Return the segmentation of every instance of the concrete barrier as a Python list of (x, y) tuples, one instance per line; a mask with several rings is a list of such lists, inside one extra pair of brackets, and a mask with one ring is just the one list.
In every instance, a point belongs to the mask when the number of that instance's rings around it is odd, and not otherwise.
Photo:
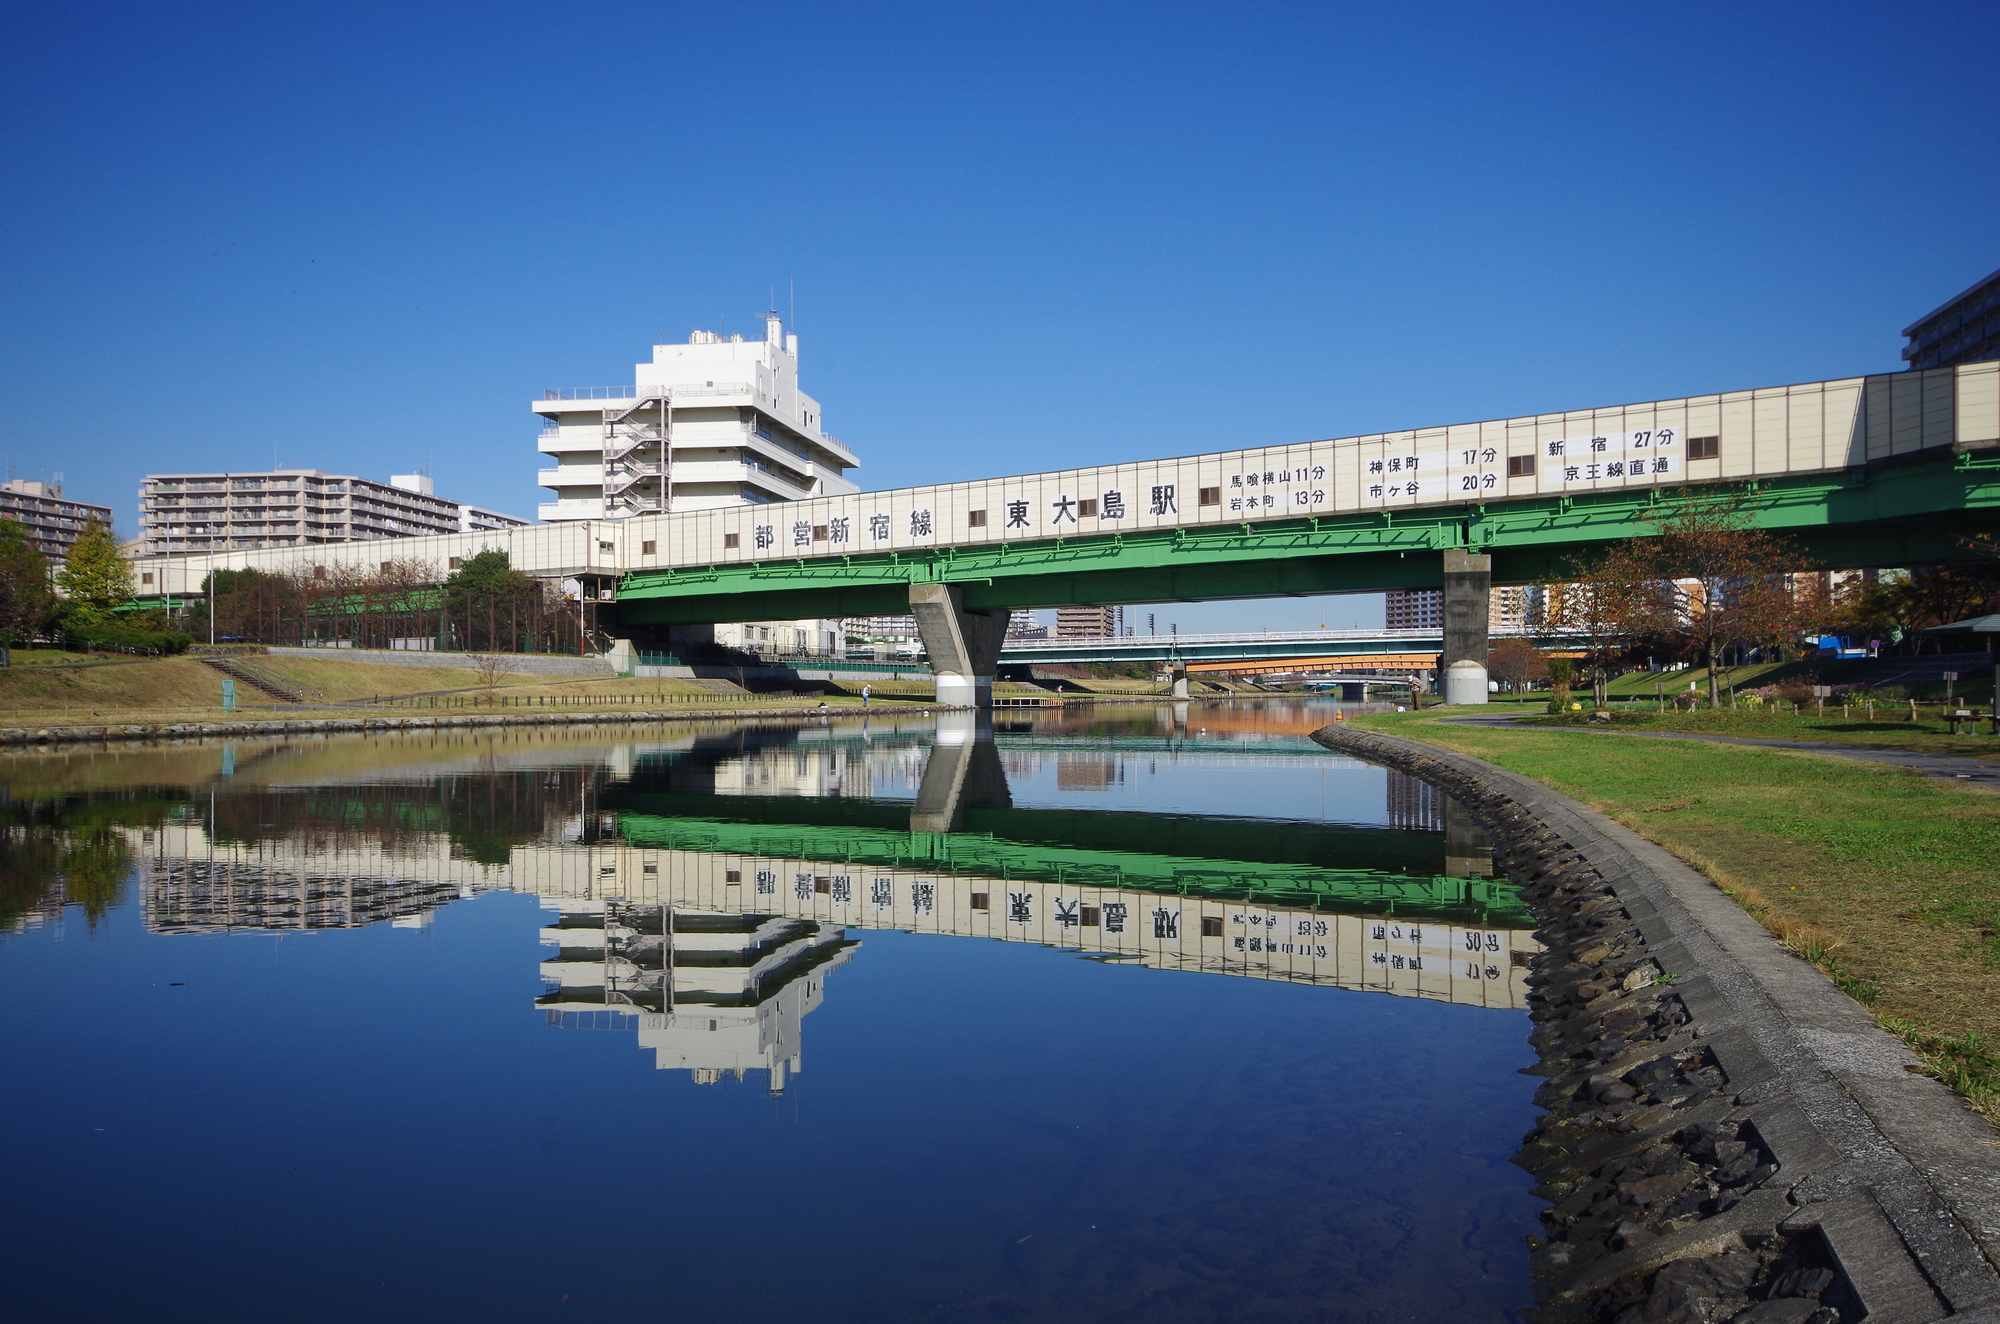
[(1418, 776), (1459, 799), (1494, 837), (1496, 868), (1515, 881), (1546, 927), (1529, 982), (1545, 1114), (1515, 1160), (1541, 1179), (1546, 1237), (1531, 1240), (1540, 1321), (1771, 1324), (1929, 1324), (1937, 1319), (2000, 1324), (2000, 1148), (1993, 1128), (1814, 966), (1795, 956), (1690, 865), (1569, 797), (1478, 759), (1399, 738), (1337, 726), (1314, 734), (1321, 745)]

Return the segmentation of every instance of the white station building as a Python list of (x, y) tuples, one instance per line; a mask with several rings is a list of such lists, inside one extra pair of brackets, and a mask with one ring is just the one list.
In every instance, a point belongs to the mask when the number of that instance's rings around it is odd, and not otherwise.
[(751, 505), (857, 493), (860, 487), (845, 474), (859, 464), (852, 452), (824, 431), (820, 405), (798, 387), (798, 337), (784, 334), (781, 319), (771, 314), (762, 341), (695, 330), (686, 344), (658, 344), (650, 362), (635, 365), (634, 386), (551, 389), (530, 406), (545, 422), (537, 447), (556, 463), (538, 472), (540, 484), (554, 490), (557, 499), (537, 507), (543, 521), (595, 520)]
[[(798, 387), (798, 336), (785, 334), (781, 319), (773, 312), (761, 342), (697, 329), (684, 344), (655, 344), (651, 362), (636, 364), (632, 386), (553, 389), (530, 406), (544, 421), (537, 447), (556, 464), (538, 471), (538, 481), (557, 497), (538, 506), (538, 516), (547, 522), (600, 521), (749, 506), (859, 493), (859, 486), (847, 474), (859, 461), (845, 445), (824, 431), (821, 406)], [(716, 643), (761, 652), (840, 654), (845, 648), (838, 620), (717, 624), (713, 636)]]

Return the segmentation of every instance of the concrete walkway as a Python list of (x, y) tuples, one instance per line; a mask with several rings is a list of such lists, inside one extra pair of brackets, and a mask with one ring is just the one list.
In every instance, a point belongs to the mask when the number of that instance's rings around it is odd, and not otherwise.
[[(1538, 730), (1589, 732), (1648, 738), (1759, 746), (1825, 754), (1867, 762), (1902, 767), (1944, 779), (2000, 784), (2000, 754), (1991, 760), (1925, 753), (1909, 750), (1819, 742), (1688, 733), (1635, 731), (1608, 726), (1534, 727)], [(1505, 728), (1523, 720), (1522, 715), (1497, 715), (1439, 718), (1442, 723)]]

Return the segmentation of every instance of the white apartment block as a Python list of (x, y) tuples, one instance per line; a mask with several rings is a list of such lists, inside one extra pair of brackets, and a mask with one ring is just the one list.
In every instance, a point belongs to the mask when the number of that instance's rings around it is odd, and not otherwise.
[(685, 344), (656, 344), (651, 362), (636, 364), (634, 386), (550, 390), (530, 406), (545, 422), (537, 447), (556, 463), (539, 471), (538, 481), (557, 496), (537, 509), (546, 521), (621, 519), (636, 515), (722, 508), (856, 493), (860, 489), (845, 473), (859, 462), (841, 442), (824, 432), (819, 402), (798, 390), (798, 337), (784, 334), (781, 319), (771, 314), (763, 341), (696, 330)]
[[(1442, 589), (1405, 589), (1385, 592), (1385, 630), (1442, 630)], [(1490, 591), (1489, 628), (1494, 634), (1526, 632), (1539, 617), (1545, 592), (1539, 585), (1495, 587)]]
[(31, 545), (45, 557), (63, 559), (90, 518), (96, 519), (108, 529), (113, 525), (113, 512), (110, 507), (64, 499), (62, 483), (11, 479), (0, 484), (0, 519), (13, 519), (21, 524)]
[(130, 550), (136, 556), (159, 556), (246, 549), (279, 548), (525, 527), (529, 522), (435, 496), (428, 475), (398, 475), (386, 483), (316, 470), (275, 470), (267, 471), (148, 475), (139, 491), (140, 533)]

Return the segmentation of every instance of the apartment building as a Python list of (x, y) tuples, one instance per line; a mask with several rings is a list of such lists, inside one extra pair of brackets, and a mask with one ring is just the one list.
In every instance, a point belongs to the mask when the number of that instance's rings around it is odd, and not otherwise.
[(527, 521), (435, 496), (428, 475), (397, 475), (387, 482), (303, 469), (295, 470), (148, 475), (139, 492), (141, 532), (132, 549), (139, 556), (326, 544), (526, 526)]
[(65, 499), (61, 483), (23, 480), (8, 480), (0, 484), (0, 518), (15, 520), (25, 526), (30, 543), (45, 556), (56, 559), (64, 558), (87, 522), (94, 517), (109, 529), (114, 519), (111, 507)]
[(1078, 606), (1074, 607), (1061, 607), (1056, 610), (1056, 638), (1108, 638), (1117, 636), (1117, 608), (1112, 606)]

